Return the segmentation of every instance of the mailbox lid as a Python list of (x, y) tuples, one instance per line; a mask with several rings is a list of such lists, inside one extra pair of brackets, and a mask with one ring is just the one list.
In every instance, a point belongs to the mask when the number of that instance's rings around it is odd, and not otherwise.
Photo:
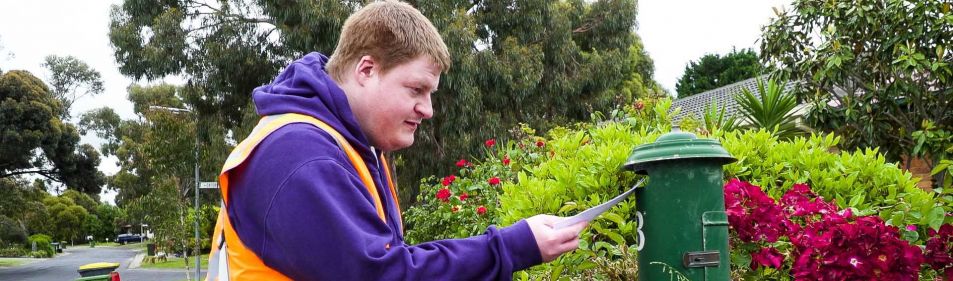
[(653, 143), (646, 144), (635, 147), (623, 166), (624, 169), (633, 170), (637, 172), (644, 171), (645, 164), (656, 162), (690, 158), (695, 159), (711, 159), (715, 163), (723, 165), (737, 161), (721, 145), (719, 141), (714, 139), (703, 139), (697, 138), (694, 134), (686, 132), (682, 132), (676, 127), (672, 132), (661, 136)]

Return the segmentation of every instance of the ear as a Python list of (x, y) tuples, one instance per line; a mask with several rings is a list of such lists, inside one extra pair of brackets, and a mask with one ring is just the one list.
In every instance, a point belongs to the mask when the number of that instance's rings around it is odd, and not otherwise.
[(369, 80), (378, 74), (379, 64), (370, 56), (366, 55), (361, 57), (359, 61), (355, 64), (354, 75), (355, 80), (359, 85), (364, 86), (367, 82)]

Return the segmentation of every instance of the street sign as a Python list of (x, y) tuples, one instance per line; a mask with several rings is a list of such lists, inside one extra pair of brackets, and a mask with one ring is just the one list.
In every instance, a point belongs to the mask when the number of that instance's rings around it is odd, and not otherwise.
[(218, 183), (216, 182), (201, 182), (199, 187), (201, 188), (199, 189), (217, 189), (218, 187)]

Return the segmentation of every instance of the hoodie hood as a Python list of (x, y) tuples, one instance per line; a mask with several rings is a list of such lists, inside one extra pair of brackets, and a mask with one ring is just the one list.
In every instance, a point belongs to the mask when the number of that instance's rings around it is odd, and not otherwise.
[(324, 68), (328, 58), (322, 54), (313, 52), (293, 62), (283, 71), (270, 84), (258, 87), (253, 92), (253, 99), (257, 113), (261, 116), (295, 113), (312, 116), (330, 125), (345, 137), (361, 154), (372, 155), (369, 141), (363, 133), (351, 110), (344, 91), (333, 81)]

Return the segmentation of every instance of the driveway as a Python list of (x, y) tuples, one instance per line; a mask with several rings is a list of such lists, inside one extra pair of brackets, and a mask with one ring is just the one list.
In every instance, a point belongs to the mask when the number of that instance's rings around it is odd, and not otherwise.
[(46, 259), (8, 268), (0, 268), (0, 280), (45, 281), (69, 281), (80, 277), (77, 271), (78, 267), (85, 264), (99, 262), (108, 262), (121, 263), (118, 271), (122, 280), (147, 281), (179, 281), (186, 280), (186, 274), (184, 269), (128, 269), (129, 265), (141, 250), (131, 249), (120, 247), (98, 247), (94, 248), (82, 247), (69, 248), (63, 253), (54, 258)]

